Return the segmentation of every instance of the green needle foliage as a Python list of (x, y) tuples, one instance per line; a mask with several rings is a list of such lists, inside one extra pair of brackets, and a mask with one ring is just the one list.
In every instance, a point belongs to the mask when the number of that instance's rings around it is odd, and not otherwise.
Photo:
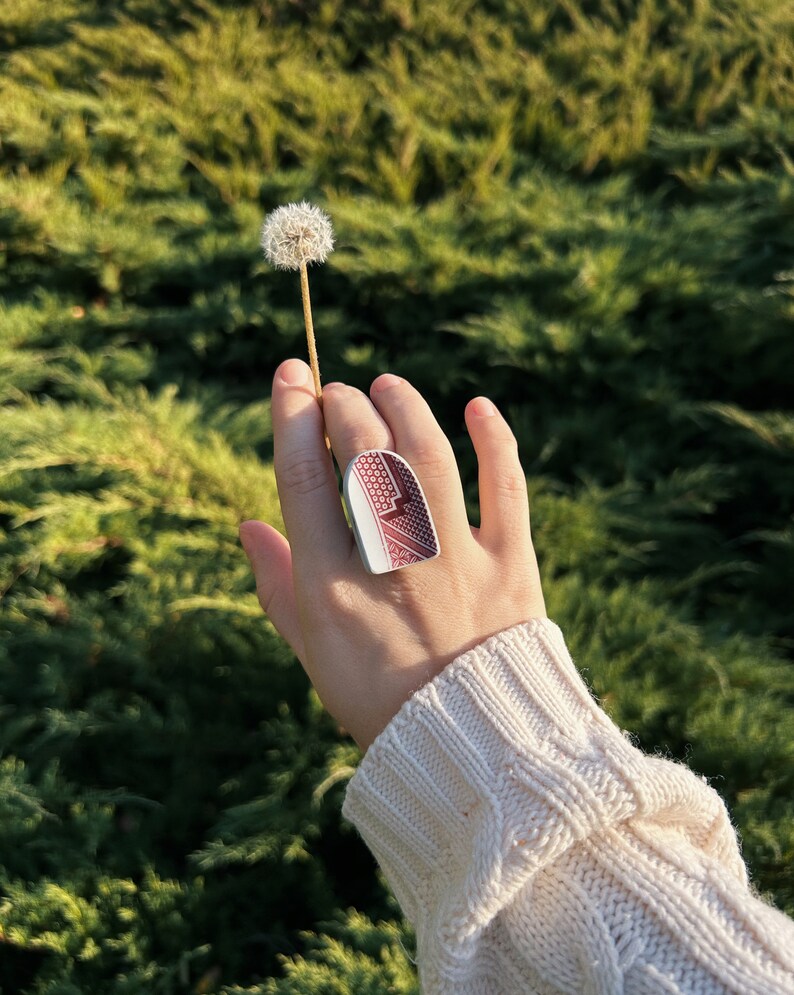
[(604, 707), (645, 749), (683, 760), (709, 778), (730, 805), (756, 887), (794, 915), (794, 517), (794, 412), (791, 401), (794, 301), (794, 9), (778, 0), (391, 0), (381, 3), (160, 0), (20, 0), (0, 5), (0, 918), (0, 992), (10, 995), (417, 992), (411, 939), (366, 850), (338, 813), (358, 752), (322, 710), (294, 659), (261, 615), (236, 530), (245, 517), (281, 521), (270, 459), (269, 378), (279, 360), (305, 351), (295, 276), (267, 269), (257, 243), (264, 213), (289, 200), (311, 199), (333, 216), (338, 251), (311, 276), (322, 373), (364, 387), (386, 368), (408, 377), (426, 394), (455, 445), (476, 519), (476, 467), (460, 416), (469, 396), (488, 393), (508, 415), (521, 443), (549, 606)]

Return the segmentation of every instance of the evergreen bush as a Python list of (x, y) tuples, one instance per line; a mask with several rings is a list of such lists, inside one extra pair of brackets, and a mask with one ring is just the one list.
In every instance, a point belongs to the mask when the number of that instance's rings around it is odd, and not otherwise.
[(94, 993), (416, 993), (412, 939), (364, 847), (338, 813), (358, 752), (322, 710), (294, 659), (261, 615), (235, 529), (246, 516), (280, 521), (272, 469), (268, 387), (278, 361), (305, 352), (295, 277), (268, 270), (257, 245), (262, 216), (279, 203), (308, 197), (333, 215), (339, 248), (311, 278), (323, 375), (364, 387), (385, 368), (403, 374), (425, 393), (454, 442), (476, 519), (476, 466), (461, 420), (467, 398), (485, 392), (505, 410), (520, 439), (549, 608), (607, 711), (647, 749), (687, 761), (729, 802), (757, 888), (794, 915), (794, 614), (794, 424), (790, 380), (794, 307), (794, 10), (776, 0), (386, 0), (382, 3), (50, 0), (0, 6), (0, 733), (0, 993), (28, 995)]

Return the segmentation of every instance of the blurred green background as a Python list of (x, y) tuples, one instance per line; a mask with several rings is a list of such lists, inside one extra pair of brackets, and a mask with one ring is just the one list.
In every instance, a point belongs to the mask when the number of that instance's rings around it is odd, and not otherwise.
[(306, 350), (296, 276), (267, 269), (257, 243), (263, 214), (284, 201), (308, 198), (332, 214), (339, 248), (311, 277), (323, 375), (365, 388), (384, 369), (406, 375), (427, 397), (453, 440), (476, 518), (476, 467), (461, 415), (469, 397), (487, 393), (506, 411), (520, 441), (549, 608), (606, 709), (646, 749), (684, 760), (709, 778), (730, 806), (757, 889), (794, 914), (794, 517), (794, 346), (794, 8), (777, 0), (296, 0), (119, 0), (0, 1), (0, 286), (0, 989), (1, 993), (416, 993), (411, 934), (339, 805), (358, 753), (321, 709), (298, 666), (259, 611), (236, 527), (247, 516), (279, 522), (272, 468), (268, 396), (275, 365)]

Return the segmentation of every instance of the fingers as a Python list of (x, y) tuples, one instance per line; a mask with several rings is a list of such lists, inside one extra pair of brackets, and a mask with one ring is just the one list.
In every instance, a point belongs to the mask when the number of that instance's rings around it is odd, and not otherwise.
[(531, 543), (528, 497), (525, 476), (519, 460), (516, 440), (507, 423), (490, 400), (481, 396), (468, 403), (465, 413), (466, 424), (476, 452), (479, 468), (479, 492), (481, 519), (479, 538), (480, 544), (494, 551), (502, 551), (511, 545), (523, 554)]
[(293, 583), (291, 553), (289, 543), (279, 532), (267, 524), (256, 521), (245, 521), (240, 526), (240, 540), (253, 569), (260, 604), (281, 636), (288, 642), (299, 659), (304, 659), (304, 645), (299, 623)]
[(361, 452), (370, 449), (393, 449), (394, 441), (390, 429), (367, 396), (356, 388), (339, 383), (332, 383), (325, 387), (323, 393), (323, 410), (326, 426), (337, 462), (343, 474), (352, 459)]
[[(460, 479), (452, 448), (424, 399), (408, 382), (386, 373), (373, 382), (370, 401), (362, 392), (342, 384), (330, 384), (324, 391), (325, 424), (342, 472), (357, 454), (367, 449), (393, 449), (405, 458), (417, 474), (429, 504), (444, 551), (446, 540), (463, 543), (471, 537)], [(348, 559), (353, 543), (339, 500), (336, 478), (323, 440), (323, 416), (314, 396), (308, 365), (291, 359), (280, 366), (274, 380), (272, 406), (275, 444), (274, 461), (284, 520), (296, 563), (304, 563), (316, 571), (323, 565)], [(523, 553), (531, 544), (525, 476), (519, 461), (515, 439), (506, 422), (487, 398), (476, 398), (466, 408), (466, 422), (478, 457), (481, 516), (479, 544), (496, 552), (514, 546)]]
[(406, 459), (416, 473), (426, 497), (438, 532), (443, 556), (446, 547), (444, 542), (462, 543), (471, 539), (460, 477), (452, 448), (424, 399), (409, 383), (390, 374), (384, 374), (375, 380), (371, 389), (372, 401), (391, 430), (394, 441), (394, 450)]
[(281, 364), (274, 377), (272, 397), (272, 415), (274, 434), (274, 465), (283, 517), (296, 566), (318, 571), (349, 556), (352, 540), (341, 506), (333, 464), (324, 442), (322, 413), (315, 397), (309, 367), (298, 359), (291, 359)]

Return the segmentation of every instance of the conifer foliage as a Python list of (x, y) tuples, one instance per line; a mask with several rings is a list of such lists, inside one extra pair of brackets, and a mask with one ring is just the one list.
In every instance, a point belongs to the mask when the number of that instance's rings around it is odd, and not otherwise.
[(235, 530), (246, 516), (280, 520), (272, 470), (268, 394), (273, 367), (305, 349), (293, 278), (266, 268), (257, 242), (264, 213), (291, 199), (317, 202), (333, 217), (339, 247), (312, 281), (323, 375), (362, 386), (390, 368), (424, 391), (453, 440), (476, 517), (475, 464), (460, 418), (467, 398), (485, 392), (507, 412), (521, 443), (549, 607), (608, 712), (646, 748), (685, 760), (712, 781), (732, 809), (756, 886), (794, 915), (794, 614), (794, 422), (790, 380), (794, 307), (794, 9), (775, 0), (388, 0), (378, 3), (187, 0), (18, 0), (0, 7), (0, 993), (10, 995), (417, 992), (410, 935), (367, 853), (338, 811), (358, 753), (322, 710), (293, 658), (261, 615)]

